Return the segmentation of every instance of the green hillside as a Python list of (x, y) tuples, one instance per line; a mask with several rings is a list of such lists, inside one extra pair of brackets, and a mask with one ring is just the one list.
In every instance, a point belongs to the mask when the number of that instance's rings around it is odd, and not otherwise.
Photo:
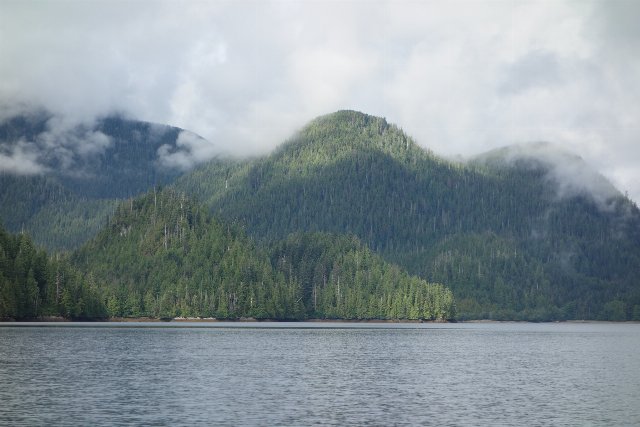
[(379, 118), (352, 111), (343, 111), (315, 119), (271, 155), (249, 161), (225, 162), (218, 160), (200, 167), (176, 181), (176, 187), (203, 200), (217, 215), (246, 225), (248, 233), (265, 242), (281, 239), (296, 231), (354, 234), (373, 251), (431, 282), (445, 283), (453, 290), (461, 317), (540, 320), (557, 319), (630, 319), (640, 313), (640, 284), (636, 275), (640, 268), (640, 213), (635, 205), (617, 192), (604, 200), (592, 198), (586, 190), (560, 194), (546, 163), (509, 161), (499, 153), (465, 164), (446, 161), (419, 147), (397, 127)]
[[(238, 224), (216, 221), (206, 210), (179, 193), (169, 189), (159, 192), (154, 192), (121, 204), (105, 229), (73, 255), (74, 262), (82, 271), (91, 271), (100, 282), (107, 283), (106, 296), (109, 313), (113, 316), (194, 317), (238, 318), (243, 317), (278, 319), (330, 318), (377, 319), (444, 319), (453, 317), (455, 312), (451, 292), (440, 285), (431, 285), (388, 264), (361, 245), (357, 240), (321, 235), (294, 237), (270, 250), (255, 245)], [(322, 283), (307, 275), (310, 271), (323, 271)]]

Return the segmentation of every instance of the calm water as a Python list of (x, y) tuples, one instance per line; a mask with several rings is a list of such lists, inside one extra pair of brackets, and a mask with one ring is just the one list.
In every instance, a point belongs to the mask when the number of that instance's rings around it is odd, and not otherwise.
[(167, 327), (157, 324), (74, 324), (21, 327), (0, 326), (0, 425), (448, 425), (640, 425), (640, 324), (374, 324), (171, 324)]

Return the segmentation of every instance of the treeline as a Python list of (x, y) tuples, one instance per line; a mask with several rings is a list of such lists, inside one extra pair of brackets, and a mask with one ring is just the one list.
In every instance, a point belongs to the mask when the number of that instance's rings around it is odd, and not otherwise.
[(80, 274), (65, 258), (58, 256), (51, 257), (43, 250), (37, 248), (27, 234), (10, 235), (4, 228), (0, 227), (0, 319), (31, 319), (54, 316), (78, 319), (94, 318), (105, 318), (107, 314), (102, 291), (91, 274)]
[[(74, 262), (84, 271), (92, 271), (96, 278), (107, 284), (104, 292), (108, 312), (110, 316), (193, 317), (277, 319), (334, 318), (363, 319), (450, 319), (456, 314), (451, 292), (440, 285), (431, 285), (388, 264), (352, 239), (319, 235), (295, 236), (269, 250), (255, 245), (239, 224), (219, 222), (206, 211), (177, 191), (156, 191), (120, 205), (104, 231), (73, 255)], [(309, 277), (309, 271), (318, 272), (319, 276)]]

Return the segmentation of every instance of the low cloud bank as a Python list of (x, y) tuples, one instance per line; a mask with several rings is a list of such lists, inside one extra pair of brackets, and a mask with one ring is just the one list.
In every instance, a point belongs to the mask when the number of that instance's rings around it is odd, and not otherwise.
[(177, 138), (175, 146), (164, 144), (157, 151), (158, 157), (158, 161), (162, 166), (187, 171), (194, 167), (197, 164), (210, 159), (218, 153), (217, 147), (213, 144), (199, 136), (189, 131), (181, 131)]
[[(0, 171), (23, 175), (41, 174), (54, 170), (63, 173), (73, 174), (79, 172), (78, 168), (90, 157), (102, 154), (112, 146), (113, 142), (111, 138), (100, 131), (95, 130), (95, 123), (82, 124), (61, 116), (53, 116), (43, 119), (26, 116), (22, 117), (28, 124), (23, 127), (25, 135), (5, 137), (5, 141), (0, 141)], [(11, 127), (10, 121), (3, 124)], [(43, 127), (42, 132), (36, 129)]]
[(612, 208), (612, 199), (621, 194), (608, 180), (579, 156), (569, 152), (558, 145), (546, 142), (535, 142), (537, 143), (521, 144), (515, 145), (496, 150), (478, 158), (481, 161), (495, 161), (502, 162), (511, 167), (527, 167), (534, 168), (542, 165), (546, 171), (545, 179), (554, 186), (558, 200), (580, 196), (586, 196), (593, 200), (600, 209), (608, 210)]

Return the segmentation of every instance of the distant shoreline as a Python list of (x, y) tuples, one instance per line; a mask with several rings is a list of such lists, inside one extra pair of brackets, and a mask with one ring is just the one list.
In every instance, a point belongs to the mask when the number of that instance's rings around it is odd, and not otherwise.
[(162, 323), (169, 323), (173, 322), (184, 323), (194, 322), (203, 323), (212, 323), (229, 322), (236, 323), (255, 322), (259, 323), (274, 322), (292, 322), (297, 323), (302, 322), (325, 323), (455, 323), (458, 321), (452, 320), (418, 320), (396, 319), (305, 319), (301, 320), (291, 319), (261, 319), (251, 318), (221, 319), (210, 317), (205, 318), (193, 317), (160, 318), (148, 317), (116, 317), (100, 319), (69, 319), (62, 317), (52, 316), (27, 319), (0, 319), (0, 322), (58, 322), (62, 323), (85, 322), (91, 322), (108, 323), (112, 322), (127, 323), (155, 322)]
[(140, 317), (117, 317), (102, 319), (70, 319), (54, 316), (49, 316), (31, 319), (0, 319), (0, 323), (9, 323), (20, 322), (35, 323), (39, 322), (56, 323), (75, 323), (79, 322), (100, 323), (212, 323), (247, 323), (251, 322), (260, 323), (266, 323), (270, 322), (281, 323), (287, 322), (296, 323), (337, 323), (390, 324), (394, 323), (403, 324), (416, 324), (425, 323), (429, 324), (450, 323), (551, 323), (595, 324), (624, 323), (635, 324), (640, 323), (640, 321), (614, 321), (592, 320), (577, 320), (547, 321), (537, 322), (517, 320), (497, 320), (485, 319), (463, 320), (418, 320), (396, 319), (308, 319), (300, 320), (240, 318), (236, 319), (227, 319), (188, 317), (164, 318)]

